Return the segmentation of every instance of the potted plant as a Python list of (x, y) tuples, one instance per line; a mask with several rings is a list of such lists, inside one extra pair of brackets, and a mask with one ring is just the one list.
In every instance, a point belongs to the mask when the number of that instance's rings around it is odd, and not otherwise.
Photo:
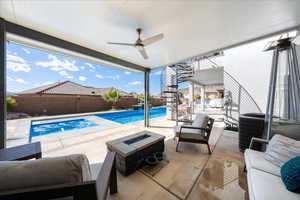
[(194, 94), (194, 98), (197, 104), (200, 103), (201, 97), (199, 94), (196, 94), (195, 96)]
[(104, 93), (103, 99), (108, 102), (111, 102), (112, 104), (112, 109), (115, 110), (116, 108), (117, 103), (119, 102), (122, 96), (120, 92), (118, 90), (114, 89), (111, 90), (105, 94)]

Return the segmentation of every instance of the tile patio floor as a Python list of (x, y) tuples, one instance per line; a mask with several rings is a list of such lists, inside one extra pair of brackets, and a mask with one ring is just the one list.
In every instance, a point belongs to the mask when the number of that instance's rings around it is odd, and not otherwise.
[(157, 200), (161, 199), (166, 200), (172, 199), (183, 200), (227, 200), (231, 199), (244, 200), (248, 199), (246, 175), (243, 171), (243, 154), (239, 152), (237, 134), (233, 132), (223, 131), (224, 123), (216, 122), (212, 131), (210, 142), (213, 153), (209, 157), (206, 145), (183, 143), (180, 146), (180, 152), (175, 152), (176, 143), (173, 139), (172, 127), (176, 124), (164, 118), (151, 119), (151, 127), (147, 128), (143, 128), (143, 122), (132, 123), (105, 130), (97, 131), (81, 135), (72, 135), (63, 137), (58, 140), (48, 140), (42, 141), (43, 157), (49, 157), (81, 153), (86, 154), (91, 164), (92, 169), (99, 168), (104, 159), (107, 152), (105, 143), (110, 140), (118, 138), (144, 130), (152, 131), (166, 136), (165, 142), (167, 159), (170, 163), (163, 167), (159, 172), (152, 176), (140, 170), (127, 177), (118, 174), (118, 182), (119, 192), (108, 197), (112, 200), (141, 200), (146, 199), (153, 200)]

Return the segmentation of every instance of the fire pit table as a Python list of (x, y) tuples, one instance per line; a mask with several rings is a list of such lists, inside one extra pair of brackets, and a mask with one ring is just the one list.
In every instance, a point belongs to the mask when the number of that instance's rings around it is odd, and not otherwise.
[(159, 152), (164, 152), (164, 140), (165, 136), (151, 132), (147, 131), (143, 131), (138, 133), (107, 142), (106, 144), (109, 151), (116, 152), (116, 166), (119, 172), (126, 176), (132, 173), (141, 167), (145, 164), (145, 159), (154, 153)]

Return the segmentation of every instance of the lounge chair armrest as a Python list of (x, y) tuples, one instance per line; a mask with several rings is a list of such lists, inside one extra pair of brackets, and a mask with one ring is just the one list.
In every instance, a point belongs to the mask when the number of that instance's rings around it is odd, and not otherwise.
[(189, 126), (183, 125), (181, 127), (180, 125), (179, 135), (178, 136), (180, 137), (182, 133), (182, 130), (183, 128), (188, 129), (194, 129), (207, 131), (207, 128), (197, 127), (193, 126)]
[(117, 179), (115, 161), (116, 154), (115, 152), (111, 152), (109, 151), (106, 156), (105, 160), (97, 177), (96, 183), (97, 187), (97, 191), (98, 197), (100, 200), (105, 200), (107, 196), (108, 187), (110, 187), (110, 193), (112, 194), (117, 193)]
[(200, 127), (190, 126), (183, 125), (180, 127), (180, 131), (181, 133), (181, 129), (184, 128), (188, 129), (192, 129), (205, 130), (206, 132), (207, 128)]
[(249, 149), (252, 149), (253, 145), (255, 142), (264, 144), (268, 144), (270, 142), (268, 140), (260, 138), (252, 137), (251, 140), (249, 147)]
[(178, 122), (183, 122), (185, 124), (192, 124), (193, 122), (193, 120), (178, 120)]

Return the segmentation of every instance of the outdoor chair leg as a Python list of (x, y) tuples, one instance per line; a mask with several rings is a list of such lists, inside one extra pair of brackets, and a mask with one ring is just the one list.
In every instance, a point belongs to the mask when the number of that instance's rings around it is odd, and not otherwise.
[(116, 161), (114, 161), (112, 169), (110, 176), (110, 194), (114, 194), (118, 192), (117, 179), (116, 165)]
[(209, 144), (207, 142), (207, 146), (208, 148), (209, 154), (212, 154)]
[(176, 147), (176, 152), (178, 152), (179, 140), (178, 141)]

